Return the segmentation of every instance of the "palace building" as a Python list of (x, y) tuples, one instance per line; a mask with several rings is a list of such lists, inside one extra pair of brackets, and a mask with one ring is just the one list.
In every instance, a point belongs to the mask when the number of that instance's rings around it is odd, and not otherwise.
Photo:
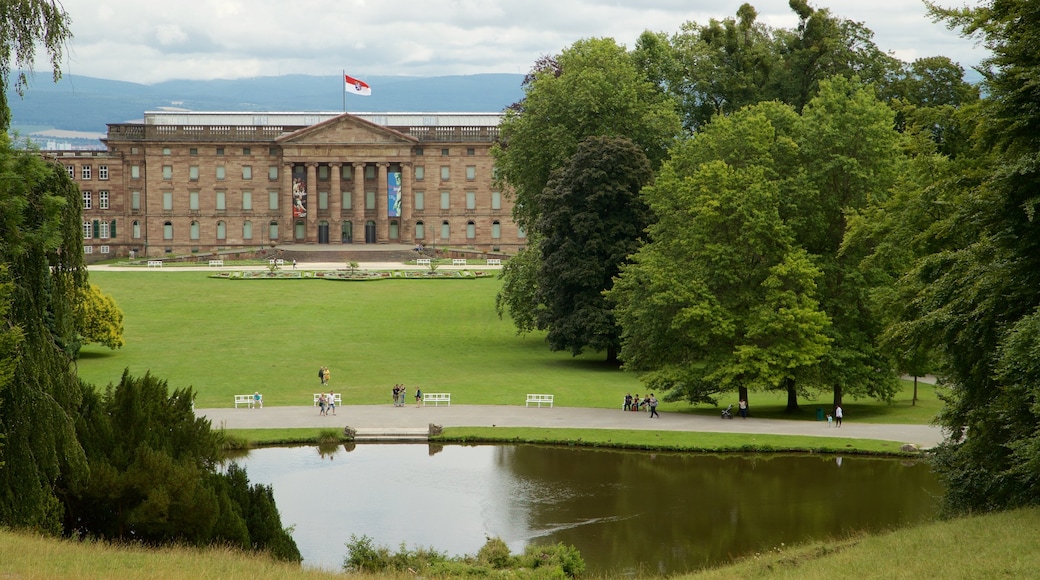
[(493, 184), (493, 160), (489, 151), (499, 136), (500, 113), (388, 113), (146, 112), (143, 122), (109, 124), (104, 150), (45, 152), (65, 167), (82, 192), (84, 245), (87, 261), (118, 256), (163, 257), (303, 244), (339, 249), (370, 244), (418, 244), (512, 253), (525, 243), (525, 235), (511, 220), (512, 203)]

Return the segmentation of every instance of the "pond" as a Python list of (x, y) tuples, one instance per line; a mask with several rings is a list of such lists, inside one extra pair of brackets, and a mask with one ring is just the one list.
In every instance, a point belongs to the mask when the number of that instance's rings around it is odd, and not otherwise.
[(372, 537), (374, 545), (434, 548), (449, 555), (475, 554), (489, 537), (501, 537), (516, 554), (529, 543), (562, 543), (578, 547), (592, 575), (671, 574), (699, 569), (781, 546), (860, 531), (879, 531), (929, 520), (935, 516), (942, 486), (925, 463), (892, 459), (806, 455), (708, 455), (521, 445), (364, 444), (322, 453), (314, 447), (256, 449), (240, 460), (252, 482), (272, 485), (284, 526), (292, 526), (306, 566), (339, 570), (347, 553), (345, 545), (351, 535)]

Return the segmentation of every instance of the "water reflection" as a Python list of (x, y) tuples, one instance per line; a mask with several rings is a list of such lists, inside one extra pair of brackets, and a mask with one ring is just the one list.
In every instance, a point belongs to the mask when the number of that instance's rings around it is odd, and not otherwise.
[(517, 553), (529, 542), (572, 544), (579, 549), (594, 574), (646, 573), (672, 574), (727, 561), (731, 558), (809, 539), (840, 535), (855, 530), (880, 530), (932, 518), (940, 486), (926, 466), (893, 460), (826, 456), (719, 456), (526, 446), (363, 445), (350, 449), (277, 448), (254, 451), (239, 462), (247, 467), (251, 481), (271, 484), (285, 524), (295, 526), (294, 534), (307, 564), (338, 570), (346, 554), (344, 544), (352, 534), (367, 535), (382, 546), (428, 546), (450, 554), (475, 554), (488, 536), (499, 536)]

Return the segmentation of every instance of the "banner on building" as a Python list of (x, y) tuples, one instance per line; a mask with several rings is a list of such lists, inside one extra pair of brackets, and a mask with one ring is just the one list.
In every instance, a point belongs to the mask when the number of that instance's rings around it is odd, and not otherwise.
[(401, 180), (402, 174), (399, 172), (389, 172), (387, 175), (388, 180), (387, 187), (387, 198), (388, 217), (401, 217)]

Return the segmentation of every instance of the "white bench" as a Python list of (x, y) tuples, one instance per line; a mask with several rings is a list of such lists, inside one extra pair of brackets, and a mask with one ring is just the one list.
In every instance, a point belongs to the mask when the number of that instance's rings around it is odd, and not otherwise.
[[(340, 406), (342, 401), (342, 395), (339, 393), (333, 393), (332, 398), (333, 402), (336, 406)], [(321, 397), (321, 393), (313, 394), (313, 406), (317, 406)]]
[(452, 265), (455, 266), (466, 266), (467, 264), (467, 260), (465, 259), (453, 258), (452, 261)]
[(416, 265), (423, 266), (430, 266), (431, 264), (431, 259), (427, 258), (420, 258), (416, 259)]
[(540, 408), (542, 404), (547, 404), (551, 407), (553, 407), (554, 395), (550, 394), (527, 394), (525, 407), (535, 403)]
[(501, 259), (495, 258), (488, 258), (486, 261), (486, 265), (489, 266), (501, 266), (502, 264)]
[(161, 260), (150, 260), (148, 261), (147, 262), (147, 267), (151, 268), (155, 267), (162, 268), (163, 266), (163, 261)]
[(450, 405), (450, 393), (423, 393), (423, 407), (429, 402), (432, 403), (438, 407), (440, 402), (446, 402), (449, 407)]
[(221, 259), (211, 259), (213, 260), (209, 260), (208, 265), (211, 267), (223, 267), (225, 262)]
[(234, 402), (236, 410), (240, 404), (246, 405), (250, 408), (254, 408), (254, 404), (258, 402), (259, 403), (259, 408), (263, 408), (262, 396), (261, 394), (258, 401), (255, 399), (255, 395), (234, 395)]
[(280, 266), (278, 267), (284, 266), (284, 259), (272, 259), (268, 261), (271, 265)]

